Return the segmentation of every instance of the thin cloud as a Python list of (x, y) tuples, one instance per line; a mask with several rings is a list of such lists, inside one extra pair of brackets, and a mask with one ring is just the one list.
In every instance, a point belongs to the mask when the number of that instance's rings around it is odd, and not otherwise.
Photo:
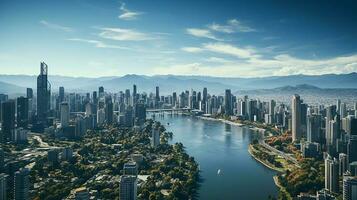
[(216, 53), (228, 55), (243, 59), (248, 59), (254, 57), (259, 57), (261, 56), (257, 54), (255, 49), (251, 47), (249, 48), (245, 48), (234, 46), (227, 43), (217, 42), (215, 43), (207, 43), (202, 45), (202, 47), (185, 47), (181, 48), (181, 50), (192, 53), (199, 53), (204, 51), (208, 51)]
[(183, 51), (185, 51), (191, 53), (195, 53), (204, 51), (204, 49), (197, 47), (184, 47), (180, 49)]
[(75, 30), (72, 28), (68, 27), (57, 24), (51, 23), (45, 20), (41, 20), (40, 23), (41, 24), (48, 28), (56, 30), (58, 30), (66, 32), (72, 32)]
[(103, 31), (99, 33), (100, 38), (101, 37), (107, 39), (122, 41), (140, 41), (151, 40), (156, 39), (153, 37), (148, 35), (148, 34), (131, 29), (115, 28), (101, 28), (99, 29)]
[(188, 28), (187, 30), (186, 28), (186, 33), (196, 37), (212, 39), (212, 40), (223, 41), (223, 40), (216, 37), (212, 34), (210, 30), (204, 29), (192, 28)]
[(92, 44), (96, 47), (99, 48), (104, 48), (119, 49), (123, 49), (127, 50), (131, 48), (125, 47), (114, 45), (107, 44), (101, 41), (95, 40), (90, 40), (78, 38), (71, 38), (66, 40), (71, 41), (82, 42)]
[(222, 24), (213, 23), (209, 25), (208, 24), (208, 28), (214, 31), (225, 33), (229, 33), (244, 32), (256, 32), (256, 29), (253, 28), (244, 24), (240, 21), (236, 19), (231, 19), (227, 21), (226, 24), (220, 25)]
[(133, 20), (138, 19), (136, 18), (144, 13), (141, 12), (132, 11), (128, 9), (127, 10), (125, 3), (122, 3), (120, 9), (122, 13), (118, 16), (119, 19), (126, 20)]

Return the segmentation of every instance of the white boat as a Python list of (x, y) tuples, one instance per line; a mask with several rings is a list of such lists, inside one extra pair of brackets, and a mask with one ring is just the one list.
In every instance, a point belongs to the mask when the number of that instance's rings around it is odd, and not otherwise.
[(218, 175), (220, 175), (221, 171), (221, 169), (218, 169), (217, 174)]

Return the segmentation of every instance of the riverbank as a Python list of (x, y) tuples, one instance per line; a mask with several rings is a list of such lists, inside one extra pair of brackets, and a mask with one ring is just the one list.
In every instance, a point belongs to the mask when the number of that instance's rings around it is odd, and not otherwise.
[(278, 175), (274, 176), (273, 179), (275, 184), (279, 189), (281, 193), (281, 194), (284, 198), (284, 199), (288, 200), (292, 200), (293, 199), (290, 194), (291, 193), (287, 192), (285, 187), (281, 185), (279, 179)]
[(248, 148), (248, 151), (249, 153), (254, 159), (262, 164), (268, 168), (277, 172), (281, 172), (281, 173), (285, 171), (285, 169), (283, 168), (279, 168), (274, 166), (270, 163), (257, 157), (258, 156), (254, 155), (253, 151), (257, 151), (255, 152), (261, 151), (256, 149), (255, 149), (251, 143)]

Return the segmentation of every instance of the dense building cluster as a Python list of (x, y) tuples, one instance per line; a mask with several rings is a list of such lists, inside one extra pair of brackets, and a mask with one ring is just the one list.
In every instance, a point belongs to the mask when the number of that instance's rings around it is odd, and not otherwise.
[[(67, 93), (64, 87), (59, 87), (58, 92), (51, 93), (51, 85), (48, 79), (48, 67), (45, 63), (41, 63), (40, 73), (37, 78), (37, 92), (35, 97), (32, 89), (28, 87), (26, 97), (21, 96), (15, 99), (8, 99), (7, 94), (0, 94), (1, 107), (0, 112), (1, 129), (0, 136), (0, 143), (5, 144), (11, 143), (18, 144), (26, 144), (29, 132), (52, 134), (58, 138), (77, 139), (83, 137), (87, 130), (114, 124), (123, 127), (141, 127), (145, 124), (147, 110), (156, 111), (167, 110), (171, 111), (180, 110), (187, 110), (194, 115), (213, 116), (221, 116), (244, 121), (259, 122), (272, 125), (283, 131), (291, 131), (293, 143), (300, 148), (303, 156), (324, 159), (325, 163), (325, 190), (318, 192), (318, 196), (323, 196), (327, 199), (341, 192), (342, 187), (344, 200), (357, 200), (357, 103), (349, 105), (338, 100), (336, 105), (328, 105), (310, 106), (304, 103), (299, 95), (293, 95), (290, 106), (275, 100), (263, 102), (258, 99), (251, 99), (247, 96), (240, 97), (233, 95), (230, 89), (225, 90), (224, 95), (210, 95), (206, 87), (201, 91), (184, 91), (180, 93), (174, 92), (170, 95), (160, 95), (160, 87), (155, 87), (155, 93), (138, 93), (136, 85), (133, 85), (132, 91), (128, 89), (116, 93), (106, 92), (104, 87), (100, 87), (91, 93)], [(13, 187), (13, 199), (28, 199), (29, 181), (28, 182), (29, 170), (25, 168), (17, 169), (16, 163), (4, 161), (4, 152), (0, 148), (0, 199), (6, 199), (7, 186)], [(120, 177), (120, 199), (136, 199), (137, 165), (130, 162), (124, 165), (124, 175)], [(160, 142), (160, 132), (157, 127), (152, 127), (151, 146), (156, 147)], [(58, 162), (59, 155), (57, 150), (48, 150), (48, 160), (54, 163)], [(88, 193), (86, 188), (79, 188), (76, 192), (76, 199), (87, 199)], [(71, 148), (64, 148), (61, 155), (65, 159), (71, 159), (73, 153)]]

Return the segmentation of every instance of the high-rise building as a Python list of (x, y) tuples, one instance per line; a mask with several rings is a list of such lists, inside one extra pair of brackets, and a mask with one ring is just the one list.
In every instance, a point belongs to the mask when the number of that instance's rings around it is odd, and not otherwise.
[(69, 104), (66, 102), (62, 102), (60, 106), (60, 116), (61, 126), (64, 128), (69, 126), (70, 115), (70, 111)]
[(133, 102), (132, 104), (134, 107), (137, 102), (137, 87), (134, 83), (133, 88), (132, 100)]
[(33, 89), (31, 88), (27, 88), (26, 93), (26, 97), (30, 99), (34, 98), (33, 97)]
[(50, 98), (51, 86), (48, 80), (48, 65), (43, 62), (41, 62), (40, 71), (40, 73), (37, 78), (37, 115), (38, 121), (42, 124), (46, 124), (46, 122), (48, 114), (50, 107)]
[(105, 87), (101, 86), (100, 85), (98, 93), (99, 97), (103, 97), (105, 95), (104, 92), (104, 88)]
[(9, 176), (4, 173), (0, 173), (0, 200), (7, 200), (7, 186), (8, 178)]
[(326, 109), (325, 127), (325, 135), (327, 145), (329, 142), (330, 133), (330, 129), (331, 125), (330, 126), (330, 121), (333, 120), (336, 113), (336, 106), (334, 105), (330, 106), (329, 105)]
[(349, 160), (350, 163), (356, 161), (357, 161), (357, 136), (351, 136), (348, 141), (347, 150), (347, 152)]
[(112, 99), (111, 97), (107, 97), (105, 101), (105, 120), (107, 124), (112, 124), (114, 119), (113, 116), (114, 118), (114, 111)]
[(331, 192), (338, 193), (339, 189), (339, 164), (337, 160), (334, 158), (333, 160), (329, 155), (325, 160), (325, 189)]
[(138, 167), (136, 163), (137, 162), (127, 162), (129, 163), (125, 163), (123, 167), (124, 175), (132, 175), (137, 176), (138, 174)]
[(64, 87), (59, 87), (59, 94), (58, 99), (59, 97), (59, 103), (63, 103), (61, 102), (65, 101), (65, 91)]
[(307, 116), (307, 141), (310, 142), (320, 142), (321, 126), (321, 115), (313, 114)]
[(231, 91), (230, 89), (226, 89), (225, 91), (224, 104), (224, 110), (226, 115), (233, 115), (232, 97)]
[(4, 172), (5, 164), (5, 156), (4, 151), (1, 147), (0, 150), (0, 173)]
[(14, 180), (14, 200), (29, 200), (29, 169), (25, 168), (23, 168), (16, 172), (15, 171)]
[(151, 142), (151, 146), (153, 147), (157, 147), (160, 143), (160, 135), (159, 126), (158, 128), (156, 124), (154, 125), (153, 125), (152, 129)]
[(2, 130), (0, 133), (0, 143), (3, 142), (9, 141), (11, 138), (15, 130), (15, 101), (13, 100), (7, 100), (9, 101), (2, 102), (1, 106)]
[(120, 175), (119, 192), (119, 199), (122, 200), (136, 200), (137, 198), (137, 180), (136, 176), (128, 175), (122, 175), (121, 177)]
[(342, 176), (343, 176), (344, 173), (348, 170), (348, 166), (349, 162), (348, 163), (348, 158), (347, 154), (341, 153), (339, 155), (339, 175)]
[(357, 198), (357, 176), (344, 176), (343, 179), (343, 200), (356, 200)]
[(24, 97), (19, 97), (16, 102), (17, 108), (17, 117), (16, 115), (17, 121), (17, 126), (20, 127), (27, 128), (28, 124), (29, 114), (29, 103), (28, 98)]
[(292, 99), (292, 105), (291, 103), (292, 111), (292, 140), (293, 142), (300, 141), (301, 137), (302, 139), (301, 122), (301, 100), (299, 95), (295, 94)]
[(155, 107), (158, 108), (160, 100), (159, 86), (156, 86), (155, 97)]

